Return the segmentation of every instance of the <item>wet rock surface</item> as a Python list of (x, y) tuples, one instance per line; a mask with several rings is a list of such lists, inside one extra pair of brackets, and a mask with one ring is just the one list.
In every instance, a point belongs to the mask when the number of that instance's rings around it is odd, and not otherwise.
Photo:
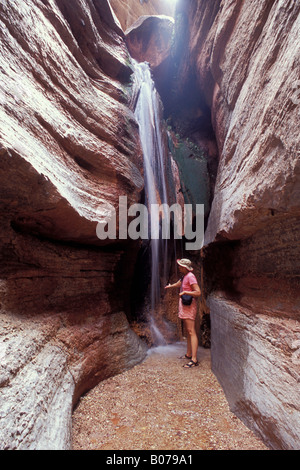
[(185, 353), (185, 343), (179, 343), (175, 345), (152, 349), (143, 363), (126, 372), (104, 381), (82, 398), (73, 414), (73, 450), (231, 450), (266, 450), (264, 443), (258, 438), (230, 411), (224, 394), (216, 378), (211, 371), (210, 353), (208, 349), (199, 348), (199, 366), (189, 370), (182, 366), (188, 361), (178, 358)]

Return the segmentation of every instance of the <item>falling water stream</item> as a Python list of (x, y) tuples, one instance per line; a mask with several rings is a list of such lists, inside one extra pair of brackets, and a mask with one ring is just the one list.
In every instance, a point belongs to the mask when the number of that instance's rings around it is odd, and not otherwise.
[[(151, 71), (148, 63), (138, 63), (134, 61), (135, 74), (134, 75), (135, 86), (138, 91), (138, 96), (135, 108), (135, 116), (138, 123), (143, 154), (144, 164), (145, 196), (145, 201), (148, 209), (148, 213), (151, 214), (151, 208), (155, 204), (159, 204), (168, 203), (164, 165), (164, 147), (162, 137), (162, 130), (160, 114), (160, 99), (151, 75)], [(149, 321), (156, 344), (165, 344), (166, 342), (162, 334), (156, 324), (154, 318), (154, 313), (160, 298), (160, 268), (161, 264), (165, 276), (167, 259), (167, 240), (162, 240), (157, 232), (155, 237), (151, 237), (151, 222), (149, 217), (149, 235), (151, 255), (151, 309)]]

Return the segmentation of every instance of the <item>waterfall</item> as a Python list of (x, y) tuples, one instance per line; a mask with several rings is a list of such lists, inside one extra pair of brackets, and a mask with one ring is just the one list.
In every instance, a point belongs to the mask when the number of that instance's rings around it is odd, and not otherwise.
[[(149, 214), (151, 214), (151, 206), (154, 204), (168, 203), (164, 165), (164, 147), (162, 137), (162, 133), (160, 113), (160, 99), (151, 75), (151, 71), (148, 63), (138, 63), (133, 60), (135, 69), (134, 80), (134, 86), (136, 87), (137, 99), (135, 107), (135, 116), (139, 126), (140, 138), (142, 147), (144, 163), (145, 197), (145, 201), (148, 208)], [(164, 338), (155, 323), (154, 316), (154, 312), (160, 298), (160, 261), (163, 261), (163, 266), (164, 276), (166, 275), (167, 255), (167, 240), (162, 240), (157, 232), (155, 238), (151, 237), (151, 222), (149, 218), (149, 234), (151, 254), (151, 312), (150, 324), (153, 336), (159, 344), (165, 343)]]

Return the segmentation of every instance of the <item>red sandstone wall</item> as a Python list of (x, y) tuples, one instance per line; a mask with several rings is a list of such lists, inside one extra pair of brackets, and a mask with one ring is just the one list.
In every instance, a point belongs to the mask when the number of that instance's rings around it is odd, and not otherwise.
[(196, 73), (199, 93), (202, 93), (211, 109), (211, 117), (218, 143), (219, 161), (214, 196), (205, 237), (205, 268), (212, 322), (212, 357), (213, 369), (223, 385), (232, 409), (249, 425), (259, 433), (272, 448), (299, 449), (299, 391), (297, 383), (299, 379), (300, 260), (299, 237), (300, 200), (299, 155), (299, 49), (298, 45), (300, 4), (296, 2), (252, 1), (222, 1), (207, 2), (199, 1), (179, 2), (179, 12), (187, 18), (190, 28), (190, 40), (184, 51), (184, 59), (180, 77), (182, 85), (192, 72)]
[[(106, 212), (108, 202), (117, 208), (119, 195), (128, 195), (128, 204), (138, 202), (143, 185), (141, 153), (137, 125), (129, 106), (127, 91), (131, 70), (128, 66), (128, 53), (121, 30), (114, 21), (112, 13), (106, 1), (85, 2), (62, 0), (55, 2), (32, 1), (28, 2), (0, 2), (1, 30), (1, 70), (2, 76), (0, 92), (0, 202), (1, 206), (0, 243), (1, 342), (0, 347), (0, 402), (1, 418), (0, 449), (65, 448), (70, 447), (70, 416), (73, 404), (80, 394), (102, 379), (130, 367), (143, 359), (146, 350), (130, 329), (123, 310), (131, 272), (127, 264), (123, 270), (123, 256), (128, 247), (103, 247), (96, 235), (96, 224)], [(137, 246), (131, 246), (131, 267), (137, 252)]]

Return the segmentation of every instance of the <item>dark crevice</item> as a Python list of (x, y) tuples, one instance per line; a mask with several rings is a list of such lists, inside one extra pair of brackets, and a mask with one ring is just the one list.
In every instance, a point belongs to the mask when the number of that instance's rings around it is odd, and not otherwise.
[(239, 300), (240, 295), (235, 286), (235, 279), (232, 271), (233, 267), (233, 262), (237, 248), (240, 246), (240, 241), (220, 241), (208, 246), (203, 249), (203, 261), (204, 283), (207, 296), (208, 295), (215, 291), (221, 291), (225, 294), (227, 298), (234, 300)]

